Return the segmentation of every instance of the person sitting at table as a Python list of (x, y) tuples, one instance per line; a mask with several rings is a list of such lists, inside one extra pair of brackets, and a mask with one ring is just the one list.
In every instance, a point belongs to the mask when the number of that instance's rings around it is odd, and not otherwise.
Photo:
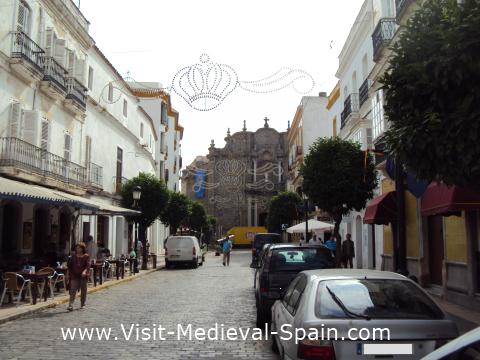
[(80, 288), (81, 296), (80, 298), (81, 302), (81, 308), (84, 308), (87, 294), (87, 285), (90, 269), (90, 258), (86, 250), (86, 245), (82, 242), (75, 245), (75, 253), (70, 258), (68, 262), (70, 288), (69, 292), (70, 296), (69, 303), (67, 310), (72, 311), (76, 293)]

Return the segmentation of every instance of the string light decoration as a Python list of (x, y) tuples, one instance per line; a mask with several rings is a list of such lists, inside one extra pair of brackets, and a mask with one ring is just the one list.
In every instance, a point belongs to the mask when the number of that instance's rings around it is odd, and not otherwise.
[[(133, 87), (146, 90), (135, 95), (139, 97), (161, 97), (173, 92), (181, 97), (189, 106), (198, 111), (209, 111), (218, 108), (228, 96), (239, 87), (245, 91), (261, 94), (276, 92), (291, 87), (298, 93), (305, 95), (312, 91), (315, 85), (315, 81), (311, 75), (302, 69), (293, 69), (285, 66), (271, 75), (260, 80), (248, 81), (240, 81), (236, 70), (230, 65), (212, 62), (208, 54), (204, 53), (199, 57), (199, 62), (183, 68), (174, 75), (171, 86), (163, 88), (157, 88), (149, 87), (132, 79), (128, 73), (126, 78), (109, 82), (101, 91), (100, 100), (110, 104), (119, 101), (122, 93), (130, 91)], [(118, 92), (118, 96), (110, 96), (110, 85)], [(108, 87), (107, 97), (104, 95)]]

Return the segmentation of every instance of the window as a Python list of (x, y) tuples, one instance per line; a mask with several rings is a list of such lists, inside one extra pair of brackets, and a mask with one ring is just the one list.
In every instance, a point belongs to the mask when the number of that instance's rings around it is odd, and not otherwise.
[(361, 146), (362, 144), (362, 130), (360, 129), (356, 131), (353, 136), (353, 141), (359, 143)]
[(165, 125), (168, 125), (167, 109), (166, 104), (162, 102), (161, 107), (161, 123)]
[(374, 319), (444, 319), (443, 313), (434, 302), (427, 297), (417, 286), (406, 280), (384, 279), (340, 279), (321, 282), (318, 287), (315, 304), (315, 314), (320, 318), (349, 318), (334, 299), (335, 295), (343, 303), (348, 310), (362, 316), (368, 316)]
[(26, 3), (20, 0), (18, 8), (17, 21), (17, 31), (20, 31), (29, 34), (30, 18), (30, 9)]
[(90, 66), (89, 65), (88, 78), (88, 88), (89, 90), (93, 90), (93, 85), (94, 69)]
[(373, 122), (372, 120), (373, 126), (373, 140), (380, 136), (384, 131), (384, 120), (383, 99), (383, 95), (382, 90), (378, 90), (372, 100), (372, 114)]
[(108, 89), (108, 100), (109, 102), (113, 102), (113, 85), (114, 84), (110, 83)]
[(21, 138), (22, 136), (21, 132), (22, 128), (22, 108), (20, 103), (16, 102), (15, 102), (11, 104), (9, 117), (8, 132), (8, 136), (10, 137), (17, 138)]
[(48, 120), (44, 118), (43, 120), (42, 118), (41, 131), (41, 142), (40, 146), (42, 150), (47, 151), (49, 151), (50, 131), (50, 124)]
[(71, 136), (67, 131), (64, 136), (64, 159), (68, 161), (72, 160), (71, 159), (71, 156), (72, 140)]
[(287, 271), (300, 271), (312, 269), (330, 268), (334, 265), (331, 253), (327, 248), (306, 248), (304, 249), (293, 248), (289, 249), (279, 249), (273, 251), (270, 266), (270, 272)]
[(291, 296), (288, 298), (286, 309), (293, 315), (295, 315), (296, 311), (298, 308), (299, 304), (307, 283), (305, 276), (301, 275), (298, 281), (295, 286), (292, 290)]
[(143, 140), (144, 134), (144, 124), (142, 123), (140, 123), (140, 138), (142, 138)]
[(92, 139), (90, 136), (86, 136), (85, 156), (85, 163), (87, 167), (88, 168), (91, 162), (91, 155), (92, 143)]
[(122, 186), (122, 178), (123, 158), (123, 151), (121, 148), (117, 147), (117, 154), (116, 173), (116, 191), (118, 194), (121, 190)]
[(75, 69), (75, 55), (74, 51), (70, 49), (66, 49), (67, 57), (67, 70), (70, 76), (73, 76)]
[[(124, 99), (123, 102), (123, 116), (126, 117), (127, 117), (128, 113), (128, 103), (126, 99)], [(142, 138), (143, 136), (143, 130), (142, 132)], [(143, 124), (142, 125), (143, 127)]]

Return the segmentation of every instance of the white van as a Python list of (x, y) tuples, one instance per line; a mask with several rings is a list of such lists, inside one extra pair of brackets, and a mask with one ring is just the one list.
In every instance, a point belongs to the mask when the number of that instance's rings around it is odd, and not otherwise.
[(199, 243), (197, 238), (193, 236), (170, 236), (167, 240), (165, 246), (165, 257), (166, 269), (170, 268), (174, 264), (185, 263), (189, 263), (193, 268), (197, 268), (199, 265), (203, 265), (202, 253), (200, 249)]

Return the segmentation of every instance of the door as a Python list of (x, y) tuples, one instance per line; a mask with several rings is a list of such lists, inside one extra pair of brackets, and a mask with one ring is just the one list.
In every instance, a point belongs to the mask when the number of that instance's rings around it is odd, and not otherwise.
[(35, 224), (34, 225), (34, 251), (36, 256), (41, 256), (45, 254), (47, 249), (48, 235), (49, 213), (47, 209), (37, 208), (35, 211), (34, 220)]
[(355, 225), (355, 254), (356, 264), (357, 268), (361, 269), (363, 266), (363, 254), (362, 249), (363, 251), (362, 230), (363, 226), (362, 219), (360, 215), (359, 214), (356, 218)]
[(442, 272), (444, 256), (444, 248), (443, 225), (443, 220), (441, 216), (429, 216), (428, 219), (428, 235), (429, 257), (429, 263), (430, 283), (434, 285), (442, 285), (443, 282), (442, 277)]

